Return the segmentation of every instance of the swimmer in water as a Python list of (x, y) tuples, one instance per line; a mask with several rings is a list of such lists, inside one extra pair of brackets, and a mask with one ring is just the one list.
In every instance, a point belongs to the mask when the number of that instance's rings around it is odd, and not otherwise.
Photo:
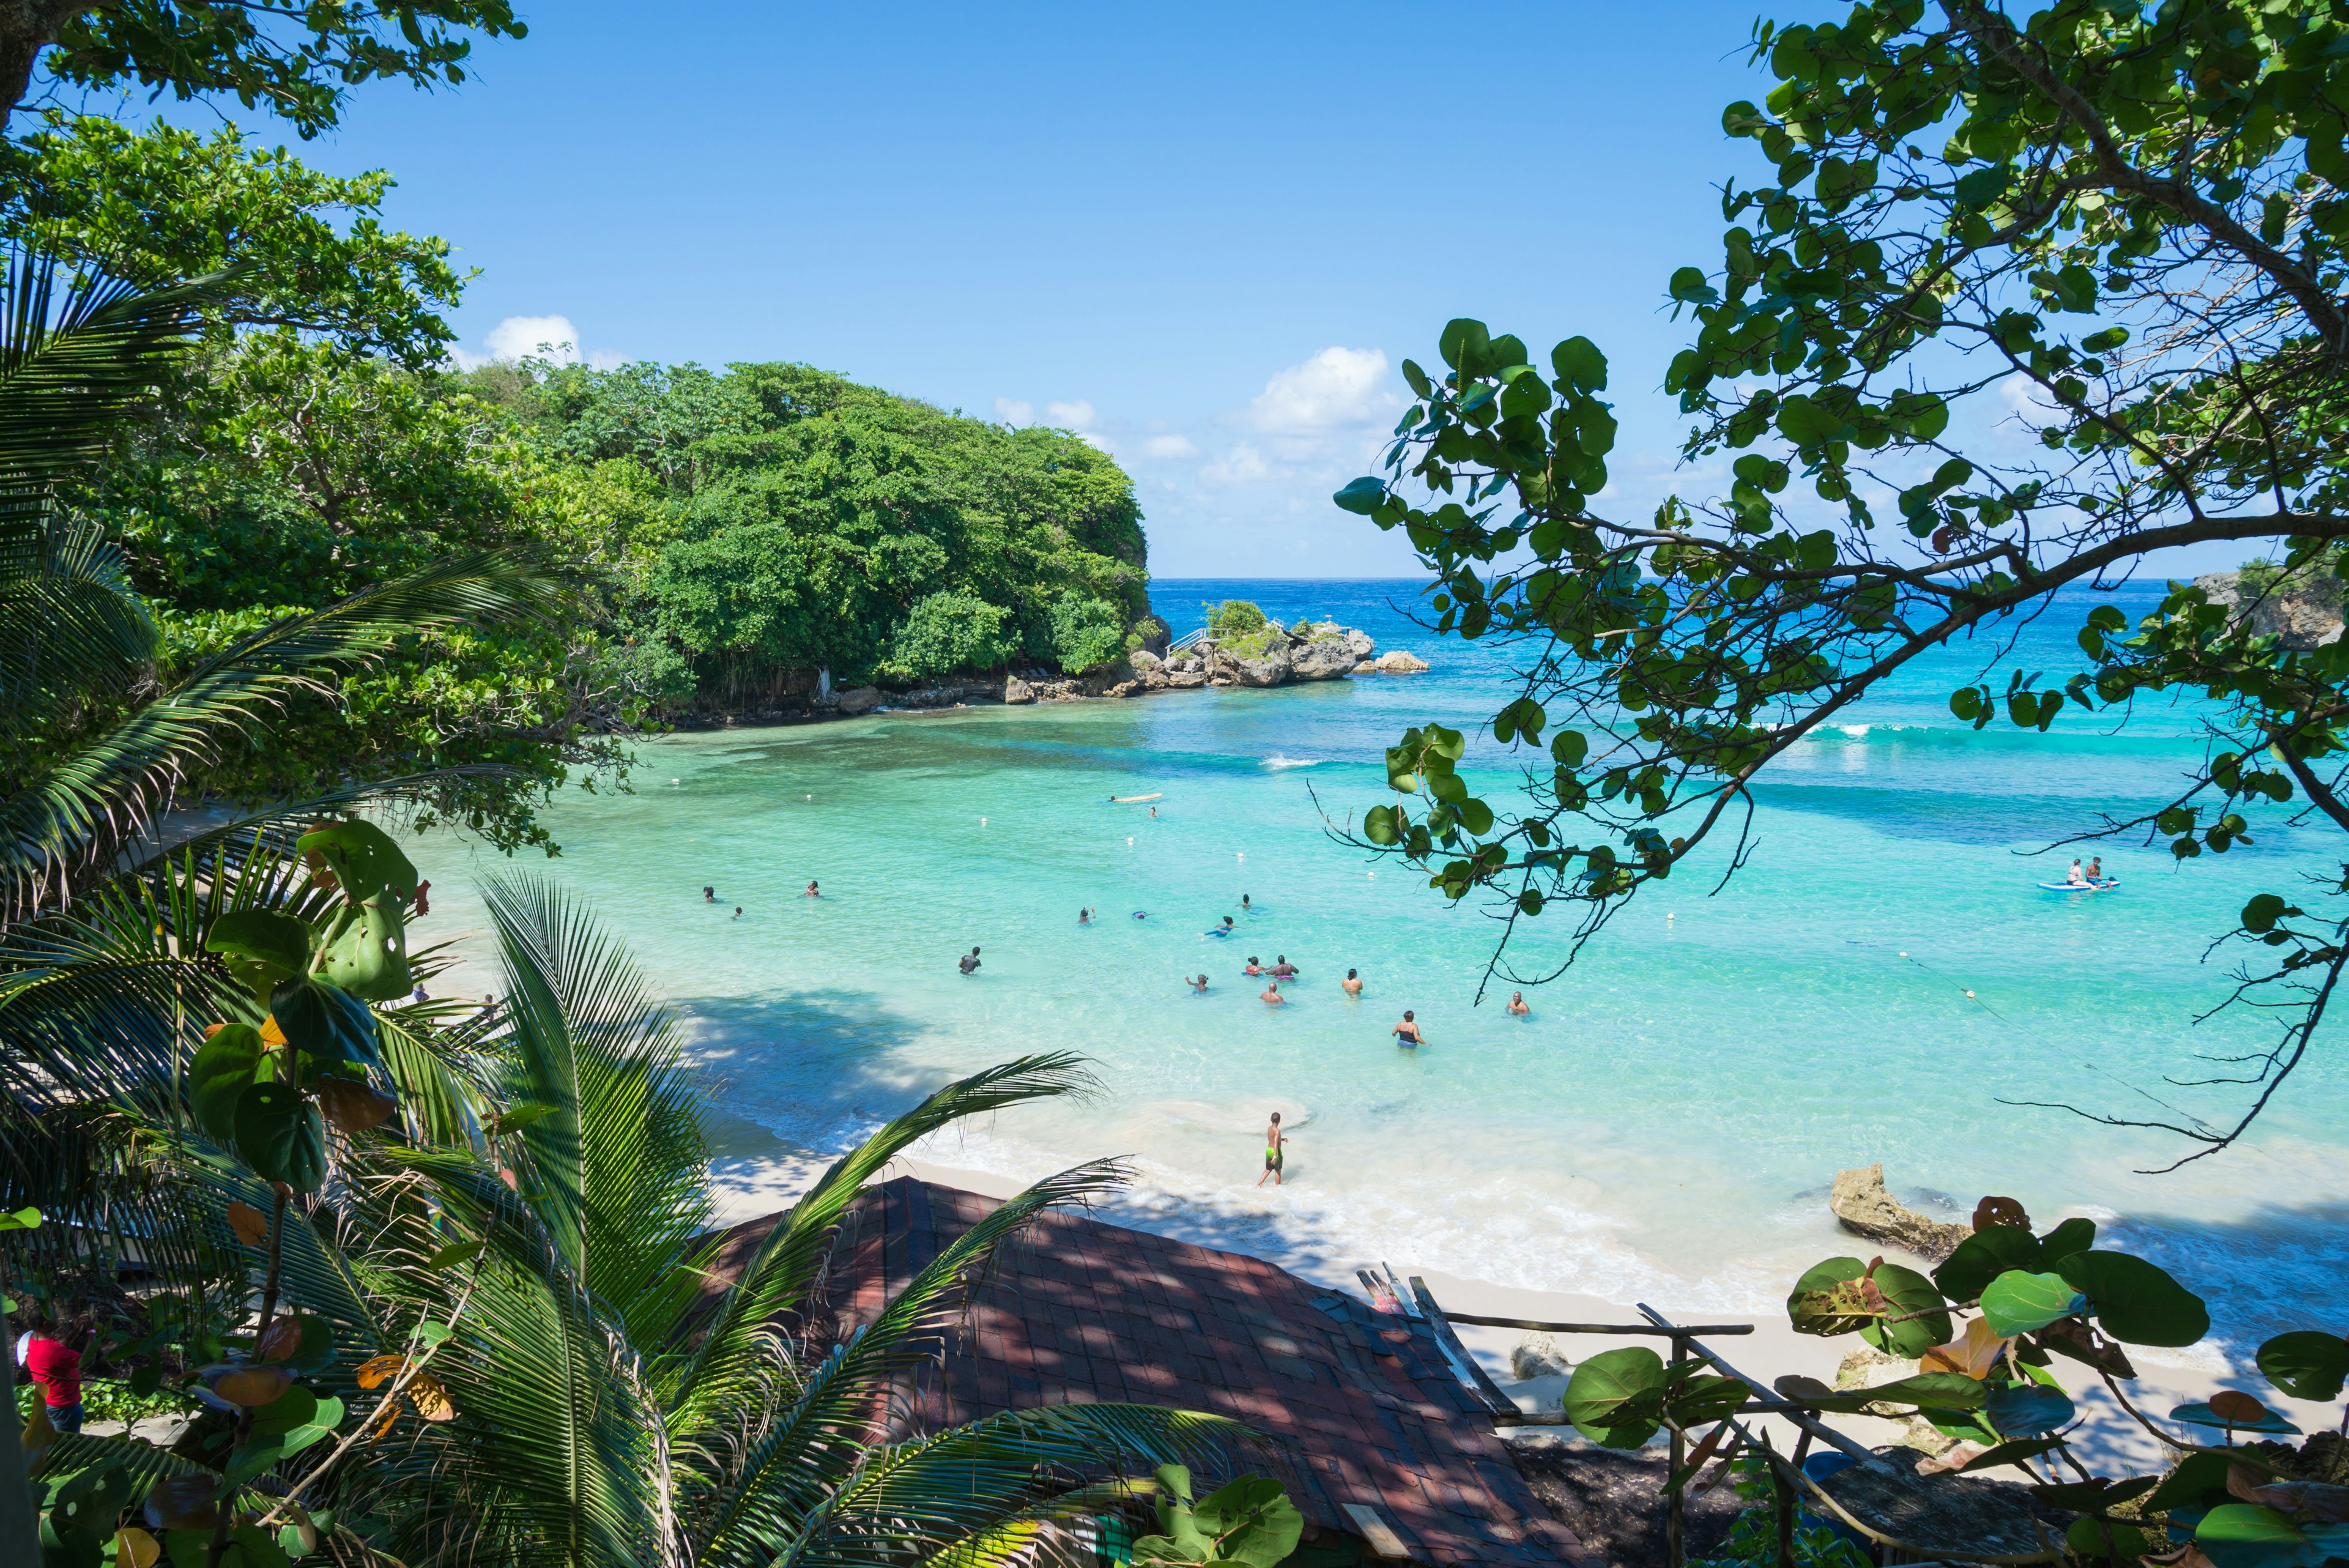
[(1506, 1009), (1512, 1015), (1520, 1017), (1530, 1016), (1530, 1007), (1524, 1000), (1521, 991), (1514, 991)]
[(1222, 918), (1222, 928), (1225, 934), (1229, 934), (1233, 928), (1233, 917), (1226, 916)]
[(738, 919), (741, 918), (743, 912), (741, 907), (737, 906), (734, 909), (732, 918)]
[(1271, 971), (1276, 976), (1282, 978), (1292, 978), (1298, 973), (1296, 966), (1288, 963), (1284, 955), (1277, 955), (1276, 964)]
[(1286, 999), (1279, 992), (1278, 980), (1272, 980), (1268, 981), (1268, 987), (1260, 995), (1260, 1000), (1271, 1005), (1285, 1005)]
[(1350, 997), (1358, 998), (1361, 995), (1362, 983), (1359, 978), (1357, 970), (1350, 968), (1341, 984), (1341, 988)]
[(1158, 812), (1156, 807), (1154, 805), (1150, 807), (1149, 814), (1151, 818), (1155, 819), (1158, 815)]
[(1410, 1010), (1406, 1010), (1402, 1022), (1391, 1031), (1400, 1046), (1414, 1048), (1425, 1044), (1423, 1036), (1414, 1020), (1414, 1013)]
[(1252, 912), (1252, 907), (1249, 896), (1244, 892), (1242, 899), (1242, 908), (1244, 912)]
[(704, 893), (705, 903), (715, 903), (714, 887), (705, 885)]
[(1265, 1171), (1257, 1185), (1261, 1187), (1268, 1177), (1276, 1186), (1281, 1185), (1282, 1170), (1285, 1161), (1284, 1147), (1287, 1138), (1280, 1129), (1280, 1114), (1275, 1111), (1271, 1116), (1267, 1136)]
[(1194, 979), (1187, 979), (1186, 981), (1194, 993), (1204, 994), (1209, 990), (1208, 976), (1203, 972)]
[(1264, 973), (1256, 956), (1250, 955), (1244, 971), (1245, 974), (1252, 977), (1260, 976)]
[(810, 898), (821, 898), (818, 881), (812, 879), (803, 893), (803, 897)]
[(1143, 920), (1147, 919), (1146, 911), (1141, 910), (1136, 910), (1132, 912), (1132, 918), (1136, 920)]
[(1079, 921), (1081, 925), (1091, 924), (1092, 913), (1089, 908), (1081, 908)]
[(962, 974), (968, 977), (980, 968), (979, 947), (975, 945), (971, 951), (958, 960), (958, 966)]

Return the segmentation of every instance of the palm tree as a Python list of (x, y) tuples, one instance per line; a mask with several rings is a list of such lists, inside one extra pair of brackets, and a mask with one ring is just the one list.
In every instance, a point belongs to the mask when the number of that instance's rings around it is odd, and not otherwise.
[[(800, 1345), (837, 1224), (864, 1182), (914, 1141), (958, 1118), (1078, 1088), (1087, 1081), (1073, 1057), (1026, 1057), (947, 1085), (840, 1160), (774, 1227), (733, 1283), (709, 1290), (717, 1252), (703, 1097), (667, 1017), (626, 955), (559, 888), (512, 876), (487, 889), (504, 959), (510, 1024), (487, 1075), (502, 1106), (475, 1147), (365, 1138), (342, 1150), (325, 1203), (286, 1222), (282, 1288), (294, 1311), (326, 1322), (346, 1351), (317, 1386), (358, 1411), (345, 1439), (295, 1496), (402, 1562), (471, 1560), (600, 1568), (652, 1563), (687, 1567), (1007, 1562), (1048, 1519), (1146, 1489), (1087, 1478), (1206, 1458), (1249, 1434), (1220, 1417), (1142, 1406), (1091, 1405), (1009, 1413), (925, 1438), (895, 1429), (895, 1380), (938, 1351), (937, 1334), (996, 1247), (1038, 1212), (1098, 1192), (1120, 1179), (1113, 1163), (1086, 1165), (1044, 1180), (1006, 1203), (935, 1261), (873, 1324), (816, 1356)], [(265, 1186), (222, 1167), (210, 1176), (210, 1210), (268, 1201)]]

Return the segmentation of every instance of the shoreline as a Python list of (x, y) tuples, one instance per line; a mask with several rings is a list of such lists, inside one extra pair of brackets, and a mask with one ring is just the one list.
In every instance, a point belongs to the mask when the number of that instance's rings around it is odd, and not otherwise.
[[(1405, 1281), (1418, 1275), (1446, 1311), (1541, 1322), (1639, 1323), (1639, 1304), (1581, 1293), (1533, 1290), (1464, 1277), (1400, 1259), (1343, 1258), (1317, 1248), (1253, 1248), (1225, 1243), (1221, 1249), (1257, 1256), (1310, 1282), (1361, 1299), (1361, 1288), (1351, 1270), (1392, 1262)], [(719, 1223), (727, 1227), (784, 1209), (820, 1177), (832, 1159), (798, 1147), (757, 1124), (722, 1111), (713, 1120), (712, 1189), (719, 1200)], [(1666, 1304), (1664, 1314), (1679, 1322), (1753, 1323), (1752, 1334), (1709, 1338), (1705, 1345), (1744, 1375), (1767, 1384), (1792, 1374), (1834, 1385), (1844, 1355), (1863, 1343), (1855, 1335), (1831, 1339), (1796, 1334), (1783, 1315), (1674, 1310)], [(2158, 1350), (2135, 1355), (2138, 1377), (2127, 1386), (2131, 1402), (2158, 1423), (2175, 1405), (2205, 1400), (2222, 1387), (2241, 1386), (2309, 1432), (2328, 1429), (2340, 1417), (2336, 1405), (2292, 1400), (2247, 1367), (2236, 1374), (2153, 1362)], [(2099, 1470), (2151, 1474), (2167, 1468), (2166, 1450), (2079, 1366), (2061, 1362), (2054, 1369), (2080, 1410), (2075, 1449)], [(1556, 1410), (1568, 1379), (1562, 1375), (1519, 1381), (1511, 1366), (1511, 1353), (1529, 1331), (1456, 1324), (1456, 1334), (1489, 1376), (1528, 1413)], [(906, 1175), (1001, 1200), (1022, 1189), (1019, 1179), (987, 1170), (902, 1154), (873, 1179), (877, 1182)], [(1899, 1442), (1907, 1424), (1867, 1416), (1834, 1416), (1826, 1424), (1872, 1448)], [(1575, 1364), (1604, 1350), (1640, 1343), (1666, 1354), (1662, 1338), (1560, 1334), (1556, 1341)], [(1503, 1434), (1517, 1443), (1593, 1447), (1569, 1426), (1518, 1428)], [(1927, 1272), (1932, 1264), (1916, 1255), (1854, 1235), (1846, 1237), (1851, 1251)], [(1752, 1423), (1785, 1449), (1799, 1435), (1775, 1417)], [(1148, 1231), (1148, 1212), (1096, 1215), (1110, 1223)]]

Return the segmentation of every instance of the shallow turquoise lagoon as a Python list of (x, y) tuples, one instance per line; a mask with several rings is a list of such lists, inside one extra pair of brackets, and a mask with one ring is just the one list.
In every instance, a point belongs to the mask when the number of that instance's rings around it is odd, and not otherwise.
[[(1097, 1064), (1100, 1096), (1010, 1113), (923, 1151), (936, 1160), (1028, 1178), (1096, 1155), (1130, 1156), (1137, 1180), (1116, 1211), (1131, 1222), (1335, 1267), (1379, 1258), (1506, 1284), (1748, 1313), (1775, 1307), (1795, 1268), (1836, 1246), (1821, 1215), (1834, 1170), (1878, 1159), (1911, 1198), (2008, 1192), (2042, 1217), (2090, 1212), (2212, 1293), (2222, 1341), (2323, 1321), (2349, 1255), (2349, 1077), (2337, 1045), (2320, 1048), (2246, 1147), (2163, 1177), (2130, 1173), (2189, 1151), (2179, 1140), (2000, 1102), (2064, 1101), (2120, 1116), (2224, 1119), (2239, 1091), (2175, 1085), (2273, 1034), (2253, 1013), (2194, 1022), (2222, 998), (2240, 949), (2202, 955), (2249, 895), (2323, 872), (2333, 836), (2276, 826), (2250, 849), (2182, 867), (2133, 841), (2101, 846), (2125, 889), (2088, 898), (2037, 891), (2074, 854), (2023, 854), (2162, 798), (2201, 744), (2193, 712), (2165, 708), (2106, 730), (2069, 718), (2052, 737), (1956, 725), (1945, 694), (1988, 650), (1958, 649), (1798, 750), (1762, 793), (1752, 863), (1718, 896), (1704, 877), (1643, 896), (1514, 1020), (1505, 982), (1475, 1003), (1498, 925), (1331, 840), (1321, 813), (1353, 820), (1382, 796), (1381, 750), (1411, 722), (1474, 725), (1504, 690), (1510, 652), (1436, 641), (1404, 620), (1411, 584), (1158, 583), (1153, 597), (1179, 628), (1204, 600), (1244, 593), (1284, 617), (1328, 612), (1434, 661), (1431, 675), (1025, 709), (988, 708), (674, 738), (644, 747), (633, 795), (566, 795), (549, 815), (565, 851), (549, 870), (592, 898), (674, 1000), (730, 1111), (819, 1153), (836, 1149), (942, 1078), (1024, 1052), (1072, 1048)], [(479, 908), (455, 893), (498, 859), (428, 836), (439, 936), (481, 929)], [(2068, 672), (2085, 597), (2015, 633), (2030, 667)], [(1264, 1112), (1281, 1106), (1295, 1129), (1285, 1189), (1257, 1190)], [(1510, 950), (1522, 971), (1547, 972), (1562, 957), (1563, 921), (1544, 919)], [(1251, 955), (1302, 970), (1277, 1011), (1239, 971)], [(1412, 1007), (1431, 1044), (1400, 1053), (1388, 1030)], [(1505, 782), (1510, 763), (1487, 739), (1476, 764)], [(977, 943), (983, 968), (965, 979), (954, 961)], [(1360, 1002), (1338, 988), (1349, 966), (1367, 982)], [(1158, 792), (1157, 813), (1107, 797)], [(1237, 935), (1203, 937), (1228, 913)]]

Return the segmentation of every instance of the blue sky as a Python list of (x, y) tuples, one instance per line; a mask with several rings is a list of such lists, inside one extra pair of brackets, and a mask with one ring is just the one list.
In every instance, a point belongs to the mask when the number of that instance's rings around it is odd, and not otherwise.
[(1682, 335), (1658, 306), (1671, 268), (1717, 258), (1720, 181), (1754, 178), (1758, 155), (1718, 129), (1722, 105), (1762, 91), (1744, 62), (1752, 5), (1195, 5), (1181, 7), (732, 5), (527, 6), (528, 40), (483, 46), (464, 88), (429, 96), (379, 84), (357, 92), (342, 131), (300, 151), (320, 168), (392, 170), (396, 224), (447, 236), (479, 275), (456, 322), (468, 355), (527, 350), (544, 335), (568, 335), (591, 361), (800, 359), (971, 414), (1078, 428), (1115, 453), (1135, 477), (1160, 576), (1372, 576), (1413, 573), (1408, 548), (1329, 504), (1330, 491), (1361, 472), (1403, 404), (1400, 360), (1427, 360), (1445, 319), (1473, 314), (1537, 346), (1582, 331), (1609, 352), (1623, 431), (1614, 501), (1644, 511), (1671, 483), (1681, 421), (1655, 389)]

